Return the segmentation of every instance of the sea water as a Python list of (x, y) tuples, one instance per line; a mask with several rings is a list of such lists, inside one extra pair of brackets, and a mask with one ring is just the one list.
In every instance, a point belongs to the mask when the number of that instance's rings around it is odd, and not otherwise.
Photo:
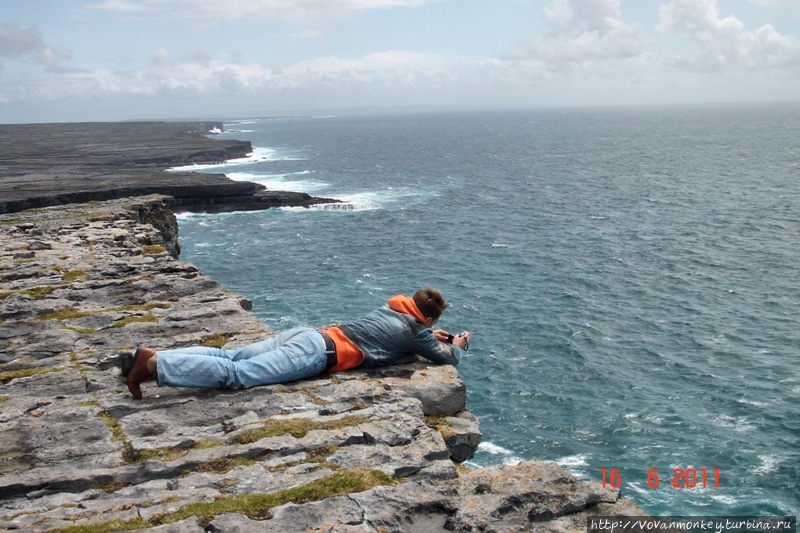
[(259, 119), (228, 122), (222, 137), (250, 140), (256, 149), (249, 158), (194, 169), (264, 184), (271, 189), (298, 191), (343, 200), (344, 205), (179, 217), (182, 258), (253, 302), (256, 314), (275, 331), (299, 325), (323, 325), (359, 317), (398, 293), (409, 294), (429, 284), (440, 289), (451, 304), (440, 325), (453, 332), (472, 331), (472, 345), (458, 368), (468, 388), (468, 408), (479, 417), (484, 440), (470, 467), (533, 459), (557, 462), (576, 474), (615, 485), (652, 515), (800, 515), (800, 190), (800, 105), (769, 106), (489, 111)]

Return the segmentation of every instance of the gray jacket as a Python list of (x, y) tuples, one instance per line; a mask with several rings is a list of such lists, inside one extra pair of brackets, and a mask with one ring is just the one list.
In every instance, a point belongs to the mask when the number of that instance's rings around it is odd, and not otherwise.
[(358, 368), (367, 368), (412, 362), (416, 354), (434, 363), (457, 365), (464, 352), (460, 347), (435, 340), (432, 328), (426, 326), (417, 319), (404, 313), (392, 310), (388, 306), (384, 306), (354, 321), (337, 325), (345, 334), (362, 352), (364, 359)]

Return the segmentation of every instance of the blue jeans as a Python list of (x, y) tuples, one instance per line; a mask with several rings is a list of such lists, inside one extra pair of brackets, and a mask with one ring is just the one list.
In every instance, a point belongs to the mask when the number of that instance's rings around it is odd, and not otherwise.
[(233, 350), (199, 346), (157, 351), (157, 377), (159, 386), (165, 385), (183, 387), (222, 388), (236, 389), (294, 381), (320, 374), (326, 369), (325, 342), (320, 332), (311, 328), (296, 328), (281, 333), (268, 339)]

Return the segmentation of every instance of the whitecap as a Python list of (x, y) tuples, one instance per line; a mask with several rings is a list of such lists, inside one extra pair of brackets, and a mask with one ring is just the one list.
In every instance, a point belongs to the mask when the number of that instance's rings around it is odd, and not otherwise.
[(781, 461), (777, 458), (773, 456), (765, 455), (759, 455), (758, 458), (762, 461), (761, 465), (754, 469), (754, 473), (759, 474), (766, 474), (777, 471)]
[(351, 204), (356, 206), (360, 206), (361, 210), (371, 210), (378, 209), (398, 199), (412, 194), (403, 190), (387, 189), (382, 191), (371, 191), (347, 194), (337, 194), (335, 197), (345, 204)]
[(329, 183), (311, 179), (292, 179), (296, 176), (307, 176), (314, 173), (310, 171), (302, 171), (294, 173), (280, 174), (268, 174), (252, 172), (240, 172), (228, 172), (225, 176), (234, 181), (243, 181), (257, 183), (264, 186), (269, 190), (286, 190), (314, 194), (330, 187)]
[(640, 482), (625, 482), (625, 486), (627, 489), (639, 494), (647, 494), (652, 493), (652, 489), (644, 485)]
[(560, 466), (568, 469), (573, 468), (588, 467), (589, 465), (588, 460), (589, 456), (581, 454), (577, 454), (579, 455), (566, 456), (558, 459), (554, 462)]
[(233, 166), (249, 165), (263, 162), (304, 160), (304, 158), (282, 155), (275, 149), (262, 147), (258, 147), (245, 157), (230, 159), (219, 163), (193, 164), (168, 168), (167, 172), (179, 172), (218, 169)]
[(478, 450), (484, 452), (494, 455), (511, 455), (514, 453), (512, 451), (503, 447), (488, 441), (483, 441), (478, 445)]
[(769, 406), (768, 402), (763, 402), (759, 401), (751, 400), (741, 398), (736, 400), (738, 404), (739, 403), (746, 405), (748, 405), (760, 408), (765, 408)]
[(372, 204), (368, 203), (346, 202), (339, 203), (317, 204), (310, 208), (323, 211), (347, 211), (345, 212), (364, 211), (374, 210), (378, 208)]
[(747, 417), (741, 417), (735, 418), (731, 416), (722, 414), (712, 419), (716, 426), (727, 428), (733, 428), (734, 431), (738, 433), (747, 433), (757, 428)]
[(709, 493), (710, 498), (715, 501), (724, 505), (728, 506), (732, 506), (739, 503), (740, 499), (734, 496), (728, 495)]
[(656, 425), (660, 425), (663, 424), (664, 420), (663, 418), (656, 415), (651, 414), (644, 417), (645, 420), (652, 423)]

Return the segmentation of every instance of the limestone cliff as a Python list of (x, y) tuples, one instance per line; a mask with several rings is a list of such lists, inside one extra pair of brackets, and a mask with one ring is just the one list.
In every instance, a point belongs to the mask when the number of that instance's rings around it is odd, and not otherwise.
[(457, 464), (472, 455), (481, 437), (476, 419), (465, 411), (466, 390), (454, 367), (416, 364), (369, 372), (351, 371), (295, 383), (236, 391), (159, 388), (152, 382), (144, 383), (144, 400), (134, 401), (121, 380), (117, 366), (120, 357), (142, 342), (155, 349), (196, 344), (239, 346), (271, 333), (250, 311), (250, 302), (201, 274), (195, 266), (178, 260), (177, 226), (164, 196), (149, 196), (29, 210), (0, 217), (0, 530), (59, 531), (82, 525), (81, 531), (148, 529), (161, 531), (585, 531), (588, 515), (644, 514), (615, 491), (575, 477), (555, 465), (535, 462), (470, 470)]

